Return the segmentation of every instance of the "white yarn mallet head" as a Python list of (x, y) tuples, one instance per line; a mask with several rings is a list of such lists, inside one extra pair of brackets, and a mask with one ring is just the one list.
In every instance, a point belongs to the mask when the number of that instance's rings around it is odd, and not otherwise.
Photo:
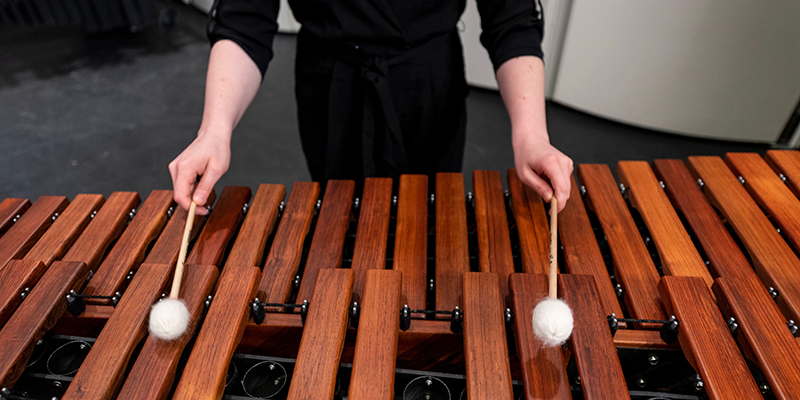
[(533, 310), (532, 319), (533, 332), (546, 348), (563, 344), (571, 335), (573, 328), (573, 316), (570, 307), (562, 300), (557, 298), (557, 255), (556, 251), (557, 241), (557, 199), (553, 196), (550, 203), (550, 243), (549, 296), (541, 301)]
[(178, 260), (169, 297), (158, 302), (152, 307), (149, 320), (149, 329), (150, 333), (160, 339), (170, 341), (180, 338), (186, 331), (191, 317), (185, 304), (182, 300), (178, 299), (182, 278), (190, 234), (192, 229), (193, 221), (195, 216), (196, 204), (192, 200), (187, 216), (186, 226), (184, 231)]

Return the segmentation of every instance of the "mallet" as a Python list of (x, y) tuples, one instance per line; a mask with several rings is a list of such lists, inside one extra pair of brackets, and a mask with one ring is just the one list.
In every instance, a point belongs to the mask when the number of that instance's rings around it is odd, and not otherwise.
[(149, 322), (149, 330), (151, 334), (163, 340), (172, 341), (182, 336), (186, 330), (190, 319), (190, 315), (184, 302), (178, 298), (180, 289), (188, 245), (190, 235), (195, 215), (196, 203), (192, 201), (188, 213), (177, 264), (169, 297), (158, 302), (152, 307)]
[(562, 300), (557, 298), (557, 276), (558, 272), (557, 263), (557, 198), (553, 196), (550, 203), (550, 238), (549, 279), (549, 296), (538, 303), (533, 311), (532, 322), (534, 334), (540, 339), (545, 347), (551, 347), (562, 344), (570, 337), (573, 327), (573, 317), (570, 307)]

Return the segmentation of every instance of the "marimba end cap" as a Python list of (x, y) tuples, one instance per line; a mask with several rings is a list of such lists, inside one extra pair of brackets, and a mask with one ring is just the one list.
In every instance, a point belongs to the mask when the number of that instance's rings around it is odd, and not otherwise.
[(563, 300), (557, 299), (547, 298), (538, 303), (533, 311), (532, 322), (533, 332), (545, 347), (551, 347), (563, 344), (568, 339), (572, 332), (573, 328), (573, 316), (570, 308)]
[(186, 306), (182, 300), (166, 298), (158, 302), (152, 307), (149, 322), (149, 329), (150, 333), (163, 340), (171, 341), (176, 339), (183, 335), (187, 328), (190, 319), (190, 315)]

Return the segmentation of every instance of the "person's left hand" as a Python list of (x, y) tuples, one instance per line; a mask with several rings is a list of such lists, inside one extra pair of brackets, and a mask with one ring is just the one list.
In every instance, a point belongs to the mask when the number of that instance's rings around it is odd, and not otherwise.
[(570, 179), (573, 172), (573, 160), (550, 144), (546, 134), (542, 135), (514, 133), (512, 139), (517, 175), (523, 183), (534, 189), (545, 200), (549, 202), (554, 192), (558, 202), (558, 211), (563, 210), (570, 196), (571, 183)]

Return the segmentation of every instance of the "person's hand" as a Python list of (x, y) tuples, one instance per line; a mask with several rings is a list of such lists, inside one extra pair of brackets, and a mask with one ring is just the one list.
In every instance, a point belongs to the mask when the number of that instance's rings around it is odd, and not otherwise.
[(532, 188), (546, 201), (550, 201), (554, 191), (558, 202), (558, 211), (563, 210), (570, 195), (571, 183), (570, 179), (573, 171), (573, 161), (568, 157), (550, 144), (546, 135), (514, 134), (512, 139), (515, 159), (515, 166), (518, 176), (523, 183)]
[[(221, 176), (227, 171), (230, 161), (230, 133), (205, 134), (201, 132), (195, 140), (179, 155), (169, 164), (169, 170), (172, 178), (174, 191), (174, 199), (183, 209), (188, 209), (192, 200), (199, 206), (205, 204), (214, 186)], [(197, 215), (203, 215), (207, 213), (205, 207), (197, 207)], [(199, 182), (195, 183), (198, 176), (200, 176)]]

